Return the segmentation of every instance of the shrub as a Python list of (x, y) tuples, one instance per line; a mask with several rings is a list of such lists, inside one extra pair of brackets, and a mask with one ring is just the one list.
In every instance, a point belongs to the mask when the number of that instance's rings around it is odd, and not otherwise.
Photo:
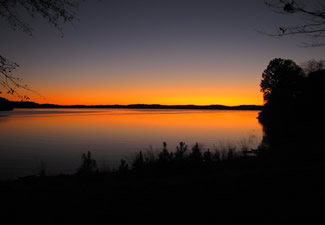
[(87, 154), (83, 153), (81, 159), (82, 157), (82, 164), (78, 170), (78, 173), (81, 174), (87, 174), (95, 172), (98, 172), (97, 164), (96, 160), (91, 157), (91, 152), (89, 151), (88, 150)]

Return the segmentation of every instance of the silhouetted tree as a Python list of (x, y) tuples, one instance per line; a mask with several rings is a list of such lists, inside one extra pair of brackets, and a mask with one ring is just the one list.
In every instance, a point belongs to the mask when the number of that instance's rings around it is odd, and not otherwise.
[(221, 152), (218, 150), (216, 150), (212, 156), (213, 161), (217, 162), (221, 161)]
[(125, 174), (129, 169), (128, 163), (125, 161), (127, 160), (121, 159), (120, 164), (118, 169), (118, 173), (119, 172), (123, 174)]
[(209, 148), (205, 153), (204, 151), (203, 158), (204, 162), (211, 163), (213, 160), (213, 155), (210, 151)]
[(7, 100), (7, 99), (0, 97), (0, 111), (3, 110), (12, 110), (13, 108), (10, 102), (10, 101)]
[(171, 154), (167, 149), (167, 143), (165, 142), (163, 142), (163, 148), (162, 152), (160, 152), (158, 157), (159, 161), (164, 162), (169, 162), (173, 159), (173, 155), (172, 151)]
[(184, 142), (180, 142), (179, 144), (180, 145), (176, 147), (175, 158), (177, 160), (182, 160), (185, 156), (185, 154), (187, 150), (187, 146)]
[(142, 151), (140, 151), (136, 156), (132, 164), (132, 168), (137, 170), (138, 169), (143, 169), (143, 168), (145, 164), (144, 156), (143, 155)]
[[(78, 1), (74, 0), (55, 0), (57, 1), (49, 0), (0, 0), (0, 18), (4, 20), (9, 26), (15, 30), (20, 30), (32, 36), (32, 27), (24, 21), (26, 20), (20, 14), (26, 14), (33, 18), (39, 16), (47, 20), (49, 24), (57, 29), (62, 33), (62, 28), (61, 23), (72, 22), (75, 17), (75, 11), (78, 6)], [(0, 95), (1, 93), (1, 87), (6, 90), (6, 93), (13, 95), (23, 100), (28, 100), (28, 96), (20, 95), (17, 91), (19, 88), (31, 91), (21, 79), (12, 75), (12, 71), (19, 67), (17, 63), (9, 61), (6, 57), (0, 54)]]
[(300, 110), (302, 106), (302, 101), (305, 90), (305, 85), (304, 83), (306, 79), (305, 75), (302, 69), (295, 63), (292, 60), (277, 58), (272, 60), (269, 64), (267, 68), (262, 75), (262, 80), (260, 84), (261, 90), (263, 92), (264, 98), (266, 102), (262, 111), (259, 115), (260, 122), (267, 120), (277, 120), (277, 122), (279, 118), (285, 119), (288, 123), (289, 116), (292, 119), (297, 117)]
[(314, 116), (318, 114), (318, 115), (322, 113), (323, 106), (322, 102), (324, 102), (325, 96), (325, 70), (319, 70), (310, 73), (307, 78), (306, 81), (304, 96), (304, 102), (308, 109), (310, 116)]
[(301, 34), (315, 39), (314, 43), (304, 43), (305, 46), (317, 47), (325, 45), (324, 38), (325, 40), (325, 5), (320, 1), (313, 5), (312, 5), (311, 1), (291, 0), (269, 0), (265, 3), (275, 11), (282, 14), (286, 14), (292, 16), (299, 16), (303, 19), (301, 24), (297, 24), (292, 26), (279, 26), (277, 32), (274, 34), (267, 34), (273, 36), (284, 36)]
[(91, 152), (89, 151), (88, 150), (87, 154), (83, 153), (81, 159), (82, 157), (82, 164), (79, 169), (78, 172), (78, 173), (83, 174), (87, 174), (98, 171), (97, 164), (96, 160), (91, 157)]
[[(309, 163), (324, 157), (324, 153), (320, 150), (324, 137), (322, 130), (324, 126), (322, 103), (325, 97), (325, 70), (319, 70), (311, 73), (305, 76), (300, 67), (290, 60), (275, 59), (270, 62), (268, 67), (263, 74), (263, 79), (261, 83), (261, 89), (267, 102), (259, 116), (259, 121), (263, 124), (264, 134), (262, 146), (260, 148), (265, 150), (259, 155), (264, 156), (268, 156), (275, 160), (282, 158), (293, 162), (296, 160), (301, 161), (310, 160)], [(270, 149), (273, 151), (264, 151)]]
[(319, 71), (325, 68), (325, 60), (318, 60), (312, 59), (310, 60), (309, 60), (301, 64), (301, 66), (306, 75), (307, 75), (313, 72)]
[(202, 160), (202, 155), (201, 148), (197, 142), (192, 148), (192, 152), (190, 153), (189, 158), (193, 161), (197, 162), (201, 162)]
[(277, 58), (272, 60), (269, 64), (267, 68), (262, 75), (262, 80), (260, 84), (261, 90), (263, 93), (265, 101), (269, 101), (280, 96), (281, 94), (281, 99), (288, 98), (294, 98), (298, 91), (297, 85), (304, 76), (303, 70), (294, 62), (292, 60)]

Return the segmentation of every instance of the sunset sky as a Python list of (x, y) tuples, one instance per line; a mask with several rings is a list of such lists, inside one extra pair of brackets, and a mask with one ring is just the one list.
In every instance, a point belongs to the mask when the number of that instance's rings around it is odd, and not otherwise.
[(1, 19), (0, 53), (21, 66), (13, 75), (23, 78), (29, 87), (41, 94), (26, 93), (34, 102), (69, 105), (74, 104), (85, 104), (89, 105), (102, 104), (190, 104), (203, 105), (218, 104), (229, 105), (252, 104), (263, 104), (263, 98), (259, 88), (262, 73), (272, 58), (288, 58), (300, 63), (313, 58), (324, 59), (324, 48), (304, 48), (298, 46), (303, 42), (310, 41), (304, 37), (273, 38), (263, 35), (257, 31), (273, 32), (276, 25), (291, 24), (300, 21), (293, 18), (275, 13), (264, 4), (264, 0), (229, 0), (225, 1), (213, 0), (105, 0), (101, 1), (82, 1), (73, 24), (64, 24), (63, 37), (59, 31), (49, 26), (42, 18), (28, 19), (29, 23), (33, 28), (33, 36), (12, 29)]

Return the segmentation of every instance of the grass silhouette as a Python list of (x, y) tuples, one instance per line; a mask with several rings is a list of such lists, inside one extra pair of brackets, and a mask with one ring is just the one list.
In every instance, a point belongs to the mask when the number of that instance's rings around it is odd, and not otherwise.
[(323, 172), (319, 167), (313, 167), (298, 164), (289, 166), (271, 160), (264, 149), (251, 150), (244, 147), (237, 149), (230, 145), (212, 151), (196, 144), (190, 148), (181, 141), (174, 151), (168, 149), (167, 143), (163, 143), (161, 151), (157, 153), (150, 151), (140, 151), (130, 160), (121, 159), (120, 165), (115, 169), (103, 171), (97, 169), (96, 162), (90, 152), (83, 154), (81, 166), (75, 175), (41, 176), (36, 176), (18, 180), (0, 182), (0, 193), (3, 207), (1, 221), (5, 224), (19, 224), (23, 223), (44, 224), (44, 220), (48, 224), (66, 223), (75, 224), (85, 223), (96, 224), (167, 224), (209, 223), (216, 224), (277, 224), (279, 216), (289, 224), (298, 220), (312, 223), (314, 219), (322, 216), (322, 207), (320, 203), (325, 199), (325, 195), (322, 182)]

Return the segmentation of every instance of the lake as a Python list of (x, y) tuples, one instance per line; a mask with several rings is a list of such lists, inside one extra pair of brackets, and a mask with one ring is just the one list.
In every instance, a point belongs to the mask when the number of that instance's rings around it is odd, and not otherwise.
[(177, 110), (93, 109), (17, 109), (9, 112), (0, 111), (0, 179), (6, 179), (38, 174), (43, 167), (47, 174), (74, 173), (80, 165), (82, 153), (90, 151), (101, 169), (113, 168), (117, 166), (121, 158), (130, 159), (134, 156), (136, 152), (150, 150), (157, 151), (162, 149), (162, 143), (166, 141), (168, 150), (174, 151), (179, 142), (184, 141), (190, 148), (197, 142), (206, 149), (214, 150), (229, 145), (240, 147), (243, 144), (255, 149), (262, 141), (263, 130), (257, 119), (258, 111), (194, 110)]

